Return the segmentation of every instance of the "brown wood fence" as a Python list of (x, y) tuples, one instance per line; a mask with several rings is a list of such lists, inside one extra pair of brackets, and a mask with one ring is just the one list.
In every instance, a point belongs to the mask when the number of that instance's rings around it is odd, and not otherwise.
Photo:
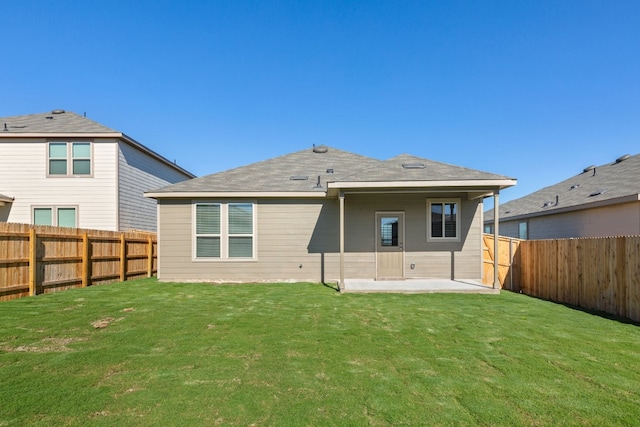
[(39, 226), (24, 224), (0, 223), (0, 301), (63, 290), (151, 276), (157, 271), (157, 242), (155, 233), (137, 232), (119, 232)]
[[(514, 290), (519, 279), (520, 272), (518, 263), (513, 261), (517, 260), (518, 249), (522, 240), (505, 237), (499, 237), (499, 265), (498, 274), (501, 287), (505, 289)], [(494, 236), (490, 234), (483, 234), (483, 244), (483, 283), (489, 285), (493, 285), (494, 281)]]
[[(590, 310), (600, 311), (640, 322), (640, 236), (517, 241), (514, 248), (515, 239), (500, 238), (499, 276), (504, 288), (551, 301), (568, 304)], [(485, 234), (485, 283), (493, 283), (493, 236)], [(509, 243), (510, 239), (513, 248), (509, 257)]]

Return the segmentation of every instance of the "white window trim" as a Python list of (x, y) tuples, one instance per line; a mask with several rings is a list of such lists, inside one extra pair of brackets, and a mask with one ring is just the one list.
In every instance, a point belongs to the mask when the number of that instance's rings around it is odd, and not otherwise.
[[(46, 176), (49, 178), (67, 178), (71, 177), (86, 178), (92, 178), (94, 174), (94, 142), (90, 140), (48, 140), (46, 146)], [(90, 155), (88, 160), (90, 161), (90, 174), (73, 174), (73, 143), (88, 143), (90, 147)], [(67, 153), (66, 160), (67, 174), (50, 174), (50, 150), (49, 146), (52, 144), (60, 144), (65, 143)], [(86, 158), (78, 158), (82, 160)]]
[(52, 223), (50, 226), (58, 227), (58, 209), (69, 209), (73, 208), (75, 211), (75, 228), (79, 228), (79, 205), (32, 205), (30, 211), (31, 209), (31, 219), (30, 223), (35, 225), (35, 209), (52, 209)]
[[(440, 199), (427, 199), (427, 242), (461, 242), (461, 234), (462, 208), (461, 199), (457, 198), (444, 198)], [(447, 204), (455, 203), (457, 207), (456, 222), (456, 237), (432, 237), (432, 233), (431, 208), (432, 204)]]
[[(219, 201), (192, 201), (192, 261), (197, 262), (253, 262), (257, 261), (257, 204), (254, 200), (228, 201)], [(228, 206), (231, 204), (252, 204), (252, 227), (253, 233), (240, 235), (229, 233), (228, 214)], [(220, 234), (196, 234), (196, 205), (220, 205)], [(197, 236), (220, 236), (220, 258), (208, 257), (197, 257)], [(237, 257), (230, 258), (228, 255), (229, 247), (229, 237), (235, 236), (252, 237), (252, 257), (241, 258)]]

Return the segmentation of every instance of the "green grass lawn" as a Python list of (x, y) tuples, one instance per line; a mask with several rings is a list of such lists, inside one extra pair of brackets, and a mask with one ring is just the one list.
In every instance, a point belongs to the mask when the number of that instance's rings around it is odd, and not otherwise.
[(352, 425), (509, 425), (638, 425), (640, 418), (640, 327), (512, 293), (497, 295), (435, 294), (414, 295), (376, 294), (340, 294), (328, 287), (316, 284), (236, 285), (168, 284), (146, 279), (0, 303), (0, 426), (17, 425), (257, 425), (293, 426)]

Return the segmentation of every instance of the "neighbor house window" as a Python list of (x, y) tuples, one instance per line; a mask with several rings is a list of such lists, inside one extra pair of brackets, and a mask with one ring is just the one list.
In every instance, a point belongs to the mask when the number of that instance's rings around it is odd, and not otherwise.
[(254, 258), (255, 248), (255, 223), (254, 203), (196, 203), (195, 208), (195, 249), (195, 258), (204, 259), (249, 259)]
[(33, 224), (76, 228), (77, 224), (77, 209), (74, 207), (38, 207), (33, 209)]
[(528, 226), (527, 222), (520, 222), (518, 225), (518, 238), (524, 240), (528, 239)]
[(50, 142), (48, 145), (48, 175), (53, 176), (87, 176), (92, 174), (91, 165), (92, 146), (90, 142)]
[(459, 199), (448, 200), (437, 199), (439, 200), (429, 200), (427, 204), (428, 214), (427, 233), (428, 231), (427, 239), (439, 241), (459, 241), (460, 237), (460, 203)]

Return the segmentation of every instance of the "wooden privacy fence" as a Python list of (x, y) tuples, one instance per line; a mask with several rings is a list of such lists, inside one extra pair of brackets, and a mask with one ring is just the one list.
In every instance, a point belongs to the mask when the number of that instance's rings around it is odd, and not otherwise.
[(518, 261), (521, 267), (520, 278), (520, 289), (522, 293), (548, 300), (572, 305), (591, 310), (596, 310), (623, 317), (640, 322), (640, 236), (623, 237), (590, 238), (523, 241), (519, 248)]
[[(519, 264), (515, 262), (519, 246), (522, 240), (499, 236), (499, 257), (498, 261), (499, 265), (498, 274), (501, 287), (505, 289), (514, 290), (520, 274)], [(490, 234), (483, 234), (483, 283), (489, 285), (493, 285), (494, 281), (494, 236)]]
[[(550, 240), (522, 240), (499, 237), (499, 278), (503, 288), (551, 301), (568, 304), (590, 310), (597, 310), (640, 322), (640, 236), (624, 236), (620, 237), (562, 239)], [(493, 284), (493, 236), (484, 234), (484, 283)]]
[(157, 242), (155, 233), (137, 232), (119, 232), (39, 226), (24, 224), (0, 223), (0, 301), (68, 289), (152, 276), (157, 270)]

